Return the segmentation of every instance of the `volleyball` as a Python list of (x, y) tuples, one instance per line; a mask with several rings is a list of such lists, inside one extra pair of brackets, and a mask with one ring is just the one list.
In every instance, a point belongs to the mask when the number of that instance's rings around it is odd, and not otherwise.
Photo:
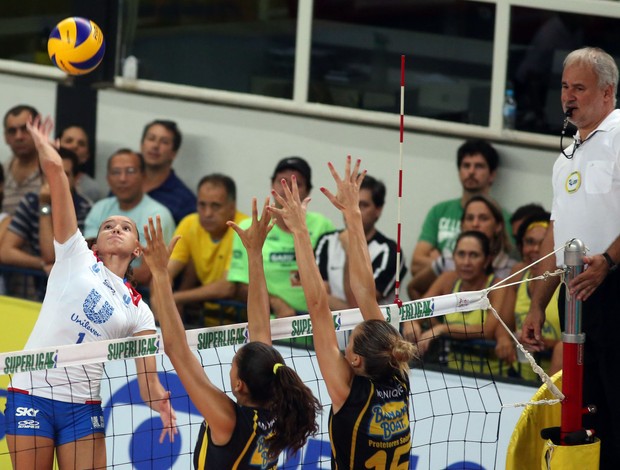
[(105, 52), (105, 43), (102, 31), (93, 21), (79, 17), (69, 17), (58, 23), (50, 34), (48, 42), (48, 54), (53, 64), (63, 71), (71, 75), (80, 75), (88, 73), (95, 69), (101, 61)]

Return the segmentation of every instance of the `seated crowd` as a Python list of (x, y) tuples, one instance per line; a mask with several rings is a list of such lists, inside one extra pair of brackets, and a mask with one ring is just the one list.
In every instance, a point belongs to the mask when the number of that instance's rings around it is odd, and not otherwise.
[[(174, 286), (174, 299), (186, 328), (247, 322), (248, 258), (241, 240), (227, 222), (232, 221), (245, 230), (253, 221), (237, 208), (235, 180), (219, 172), (203, 176), (193, 192), (171, 168), (181, 147), (182, 133), (174, 121), (157, 119), (144, 126), (139, 152), (123, 147), (108, 157), (105, 189), (84, 168), (91, 156), (90, 139), (83, 127), (74, 124), (58, 132), (59, 151), (69, 178), (79, 227), (87, 241), (96, 239), (100, 225), (110, 215), (126, 215), (142, 227), (151, 217), (160, 216), (165, 241), (181, 236), (169, 259), (168, 272)], [(411, 300), (458, 292), (484, 289), (536, 262), (541, 254), (537, 251), (548, 225), (549, 215), (539, 204), (528, 204), (516, 210), (513, 217), (489, 196), (499, 168), (499, 155), (487, 141), (473, 140), (465, 142), (457, 151), (457, 169), (462, 188), (462, 197), (435, 204), (427, 215), (410, 261), (411, 279), (406, 289)], [(54, 258), (49, 189), (38, 166), (38, 154), (25, 124), (39, 114), (32, 106), (18, 105), (6, 112), (3, 121), (5, 140), (12, 154), (0, 168), (0, 293), (41, 301)], [(476, 310), (403, 325), (403, 336), (416, 342), (424, 363), (437, 361), (459, 369), (534, 380), (521, 360), (508, 333), (489, 311)], [(308, 312), (299, 274), (292, 233), (277, 212), (273, 214), (274, 224), (263, 245), (263, 260), (271, 313), (276, 319)], [(403, 257), (397, 269), (396, 243), (376, 229), (386, 199), (386, 186), (367, 174), (359, 191), (359, 204), (374, 277), (378, 304), (393, 303), (397, 274), (403, 280), (408, 270)], [(341, 310), (357, 307), (347, 273), (347, 228), (337, 230), (335, 224), (322, 214), (307, 211), (306, 220), (317, 263), (329, 297), (329, 308)], [(276, 207), (285, 180), (289, 187), (295, 179), (302, 201), (311, 194), (313, 172), (307, 161), (297, 155), (280, 159), (270, 178)], [(518, 331), (529, 308), (529, 292), (527, 283), (491, 291), (489, 298), (511, 330)], [(546, 366), (553, 371), (561, 369), (561, 342), (556, 310), (547, 312), (545, 339), (549, 349)], [(132, 282), (143, 296), (148, 296), (151, 277), (148, 266), (138, 257), (132, 262)], [(530, 278), (529, 269), (512, 281)], [(485, 364), (476, 369), (476, 360)]]

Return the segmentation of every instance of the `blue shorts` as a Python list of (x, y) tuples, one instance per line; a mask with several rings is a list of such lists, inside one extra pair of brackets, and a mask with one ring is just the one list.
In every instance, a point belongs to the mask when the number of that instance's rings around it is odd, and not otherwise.
[(53, 440), (57, 446), (65, 444), (95, 433), (105, 433), (104, 420), (102, 408), (100, 402), (81, 404), (69, 403), (30, 395), (26, 393), (9, 390), (7, 396), (5, 415), (6, 434), (12, 435), (45, 437)]

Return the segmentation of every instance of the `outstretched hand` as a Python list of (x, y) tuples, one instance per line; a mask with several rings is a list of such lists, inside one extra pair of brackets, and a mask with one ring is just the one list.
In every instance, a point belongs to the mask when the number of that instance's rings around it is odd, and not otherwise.
[(51, 141), (49, 137), (54, 127), (53, 120), (48, 116), (43, 119), (39, 116), (37, 116), (32, 121), (27, 122), (26, 127), (32, 137), (35, 146), (39, 155), (39, 158), (42, 165), (47, 161), (59, 163), (61, 162), (61, 158), (57, 150), (58, 145)]
[(53, 143), (50, 140), (49, 136), (54, 127), (54, 124), (52, 119), (49, 115), (42, 120), (40, 116), (36, 116), (34, 119), (26, 123), (26, 127), (33, 139), (34, 144), (38, 151), (40, 151), (44, 148), (49, 146), (55, 150)]
[(147, 264), (153, 274), (158, 270), (167, 272), (167, 267), (170, 256), (176, 244), (180, 237), (175, 236), (167, 247), (164, 238), (160, 215), (156, 216), (156, 223), (155, 225), (151, 216), (148, 220), (148, 225), (144, 225), (144, 234), (146, 246), (142, 245), (138, 242), (143, 254), (144, 260)]
[(360, 186), (366, 174), (366, 170), (359, 172), (361, 160), (357, 159), (352, 171), (351, 168), (351, 155), (347, 156), (343, 177), (341, 178), (331, 162), (327, 164), (337, 186), (337, 193), (335, 195), (325, 188), (321, 186), (321, 190), (336, 208), (343, 212), (350, 209), (359, 210), (359, 194)]
[(284, 196), (279, 195), (275, 190), (272, 190), (272, 194), (275, 200), (281, 207), (269, 206), (269, 211), (282, 219), (291, 232), (297, 229), (305, 229), (306, 225), (306, 213), (307, 207), (311, 199), (308, 197), (301, 201), (298, 188), (296, 176), (292, 175), (292, 180), (291, 187), (287, 184), (286, 180), (282, 178), (281, 182), (284, 192)]
[(274, 222), (268, 209), (269, 205), (269, 198), (267, 197), (264, 203), (260, 219), (258, 219), (257, 201), (256, 197), (252, 199), (252, 224), (245, 230), (241, 228), (233, 221), (228, 221), (227, 225), (233, 229), (239, 236), (244, 246), (249, 253), (254, 250), (261, 251), (266, 237), (273, 227)]
[(174, 442), (174, 436), (178, 434), (176, 413), (172, 406), (170, 399), (170, 392), (166, 391), (164, 397), (158, 401), (158, 409), (163, 426), (158, 443), (163, 443), (166, 436), (169, 437), (170, 442)]

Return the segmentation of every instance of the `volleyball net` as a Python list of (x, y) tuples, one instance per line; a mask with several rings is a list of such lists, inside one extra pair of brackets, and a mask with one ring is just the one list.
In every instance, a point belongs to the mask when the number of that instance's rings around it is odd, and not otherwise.
[[(202, 417), (189, 399), (165, 354), (161, 334), (41, 349), (0, 353), (0, 375), (24, 373), (69, 367), (87, 368), (91, 364), (104, 363), (104, 372), (101, 387), (109, 468), (190, 468)], [(448, 363), (432, 366), (420, 361), (411, 368), (410, 418), (412, 429), (411, 468), (445, 468), (458, 463), (480, 465), (466, 468), (494, 468), (497, 464), (499, 433), (505, 396), (501, 396), (493, 376), (485, 373), (489, 366), (481, 368), (479, 373), (462, 367), (450, 368)], [(281, 456), (282, 468), (330, 468), (330, 453), (328, 426), (330, 400), (312, 348), (312, 324), (308, 315), (271, 320), (272, 337), (289, 366), (293, 367), (323, 405), (323, 413), (319, 420), (320, 430), (297, 455)], [(248, 341), (247, 323), (186, 331), (187, 339), (209, 378), (218, 387), (230, 394), (229, 370), (236, 350)], [(381, 306), (385, 319), (396, 327), (403, 321), (421, 320), (456, 312), (466, 312), (490, 307), (486, 291), (458, 293), (403, 303), (400, 308), (396, 305)], [(171, 392), (172, 404), (177, 413), (179, 434), (173, 444), (167, 440), (162, 444), (158, 443), (162, 425), (158, 415), (143, 403), (140, 397), (134, 359), (156, 355), (161, 383)], [(333, 312), (334, 329), (343, 337), (364, 319), (358, 309)], [(0, 450), (0, 462), (10, 461), (5, 447)], [(525, 396), (531, 395), (531, 389), (527, 389)]]

